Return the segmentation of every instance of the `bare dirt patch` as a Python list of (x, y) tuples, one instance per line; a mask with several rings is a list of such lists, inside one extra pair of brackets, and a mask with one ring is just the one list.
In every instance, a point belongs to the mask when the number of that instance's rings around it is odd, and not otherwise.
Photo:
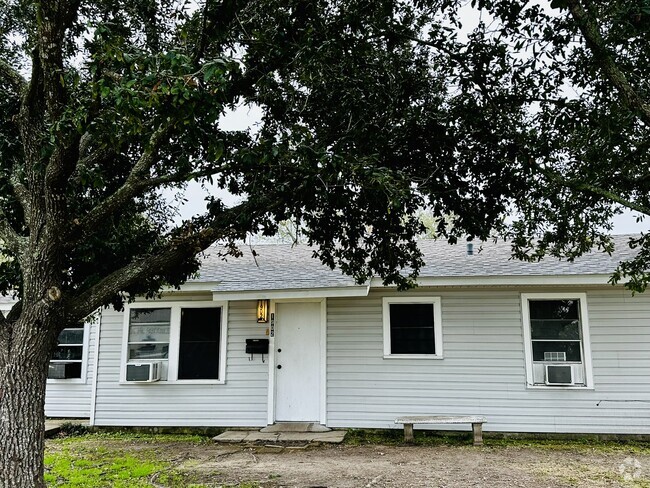
[(252, 446), (226, 447), (210, 446), (192, 450), (176, 468), (182, 471), (189, 470), (204, 483), (235, 484), (254, 481), (265, 487), (337, 487), (344, 488), (373, 487), (524, 487), (528, 488), (583, 487), (609, 487), (613, 486), (650, 487), (650, 454), (616, 452), (518, 447), (496, 447), (446, 446), (422, 447), (373, 445), (369, 446), (331, 446), (309, 447), (304, 449)]
[[(477, 448), (470, 445), (439, 445), (435, 446), (377, 445), (299, 446), (274, 447), (257, 445), (222, 445), (209, 443), (175, 442), (152, 443), (130, 439), (124, 442), (117, 440), (102, 440), (102, 449), (130, 452), (153, 451), (158, 459), (170, 462), (172, 470), (198, 486), (294, 487), (367, 488), (454, 487), (515, 487), (538, 488), (581, 487), (625, 487), (650, 488), (650, 449), (607, 448), (564, 445), (530, 446), (514, 443), (496, 443)], [(91, 448), (91, 440), (85, 448)]]

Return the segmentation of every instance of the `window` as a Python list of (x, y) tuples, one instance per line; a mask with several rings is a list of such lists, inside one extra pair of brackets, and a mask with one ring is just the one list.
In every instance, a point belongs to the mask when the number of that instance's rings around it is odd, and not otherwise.
[(383, 302), (384, 349), (384, 357), (433, 358), (442, 358), (442, 336), (440, 302), (440, 298), (434, 297), (384, 297)]
[(130, 326), (128, 340), (128, 359), (136, 361), (158, 360), (166, 362), (168, 360), (170, 332), (170, 323), (171, 309), (167, 308), (162, 309), (148, 308), (130, 309)]
[(196, 308), (181, 310), (179, 357), (178, 374), (178, 379), (219, 379), (219, 340), (220, 334), (221, 312), (219, 308)]
[(592, 385), (591, 361), (587, 321), (586, 294), (565, 295), (561, 294), (522, 294), (522, 303), (527, 371), (527, 382), (529, 386), (574, 386), (583, 387)]
[[(128, 309), (125, 332), (127, 338), (125, 346), (126, 364), (159, 363), (160, 380), (172, 382), (177, 381), (224, 382), (225, 358), (222, 345), (226, 339), (225, 316), (226, 318), (225, 304), (207, 303), (172, 303), (153, 306), (149, 303), (133, 304)], [(122, 380), (126, 381), (126, 375), (123, 371)], [(130, 365), (129, 369), (139, 367)]]
[(48, 379), (54, 379), (58, 380), (69, 379), (82, 379), (84, 367), (84, 346), (85, 330), (83, 326), (63, 329), (60, 333), (58, 338), (58, 342), (52, 354), (48, 369)]

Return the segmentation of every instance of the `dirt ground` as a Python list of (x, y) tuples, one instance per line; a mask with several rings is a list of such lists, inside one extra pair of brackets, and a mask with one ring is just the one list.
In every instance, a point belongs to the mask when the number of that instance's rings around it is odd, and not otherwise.
[(157, 452), (171, 460), (177, 470), (191, 472), (198, 482), (213, 486), (255, 482), (261, 487), (341, 488), (424, 487), (522, 487), (530, 488), (583, 487), (611, 487), (615, 486), (650, 488), (650, 450), (642, 450), (575, 448), (488, 446), (478, 448), (470, 446), (445, 446), (425, 447), (368, 445), (364, 446), (275, 447), (267, 446), (231, 446), (209, 445), (184, 447), (162, 446), (170, 452)]

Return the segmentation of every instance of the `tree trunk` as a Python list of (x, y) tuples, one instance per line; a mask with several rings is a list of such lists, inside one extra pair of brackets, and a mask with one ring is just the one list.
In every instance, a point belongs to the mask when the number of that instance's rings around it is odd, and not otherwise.
[(3, 337), (0, 341), (0, 488), (44, 488), (44, 409), (47, 369), (52, 341), (47, 332), (42, 328), (42, 324), (21, 324), (20, 320), (13, 325), (13, 334)]

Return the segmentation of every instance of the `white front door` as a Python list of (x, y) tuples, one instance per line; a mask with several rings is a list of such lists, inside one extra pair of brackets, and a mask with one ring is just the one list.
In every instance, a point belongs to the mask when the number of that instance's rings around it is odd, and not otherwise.
[(306, 421), (319, 422), (320, 392), (321, 335), (320, 302), (300, 302), (298, 303), (276, 303), (275, 316), (276, 321), (275, 330), (275, 421)]

